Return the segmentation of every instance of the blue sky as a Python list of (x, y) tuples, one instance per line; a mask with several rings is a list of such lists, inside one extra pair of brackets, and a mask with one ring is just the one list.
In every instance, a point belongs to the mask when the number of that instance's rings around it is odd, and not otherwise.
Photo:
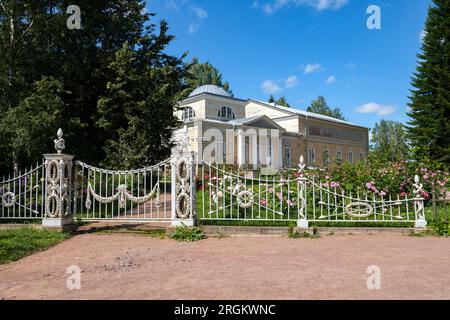
[[(306, 109), (310, 102), (319, 95), (324, 95), (331, 107), (340, 107), (349, 121), (372, 128), (374, 124), (382, 119), (405, 122), (409, 119), (406, 115), (411, 76), (415, 70), (417, 58), (421, 44), (420, 36), (423, 29), (430, 0), (236, 0), (147, 0), (148, 11), (157, 13), (157, 19), (165, 19), (169, 22), (170, 32), (177, 37), (167, 51), (178, 56), (188, 50), (189, 58), (198, 57), (202, 61), (208, 60), (222, 72), (224, 80), (228, 80), (236, 97), (267, 100), (271, 92), (276, 96), (285, 95), (290, 104), (300, 109)], [(368, 30), (366, 22), (370, 15), (366, 13), (369, 4), (381, 7), (381, 30)]]

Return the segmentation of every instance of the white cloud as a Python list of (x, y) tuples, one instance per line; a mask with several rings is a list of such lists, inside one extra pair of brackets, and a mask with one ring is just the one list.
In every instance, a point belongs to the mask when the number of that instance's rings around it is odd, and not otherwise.
[(182, 6), (184, 6), (187, 2), (187, 0), (166, 0), (165, 3), (166, 7), (170, 8), (171, 9), (177, 11), (175, 12), (179, 12)]
[(191, 21), (188, 27), (187, 31), (190, 35), (196, 33), (202, 24), (202, 21), (208, 17), (208, 12), (201, 7), (194, 4), (189, 0), (165, 0), (166, 7), (177, 12), (179, 14), (188, 15), (193, 16)]
[(390, 115), (396, 112), (396, 108), (394, 106), (388, 105), (384, 105), (372, 102), (361, 105), (355, 109), (357, 113), (367, 114), (374, 113), (380, 116), (385, 116)]
[(337, 80), (335, 76), (333, 75), (331, 76), (329, 76), (326, 82), (326, 84), (332, 84), (336, 82)]
[[(273, 0), (261, 7), (264, 12), (269, 15), (289, 5), (294, 7), (303, 6), (309, 6), (314, 8), (319, 11), (328, 10), (337, 10), (341, 8), (347, 4), (350, 0)], [(255, 8), (259, 8), (259, 3), (257, 7), (253, 6)]]
[(202, 8), (197, 6), (192, 6), (191, 9), (194, 12), (198, 19), (206, 19), (208, 17), (208, 13)]
[(253, 8), (251, 9), (259, 9), (259, 2), (256, 0), (254, 0), (252, 3), (251, 7)]
[(350, 70), (354, 70), (356, 68), (356, 64), (354, 62), (350, 62), (346, 64), (345, 67), (346, 69)]
[(287, 78), (284, 82), (286, 88), (291, 88), (295, 87), (298, 83), (298, 78), (295, 76), (291, 76)]
[(197, 32), (199, 26), (197, 22), (192, 21), (189, 26), (188, 28), (188, 32), (189, 34), (193, 34), (193, 33)]
[(314, 1), (306, 1), (311, 3), (311, 5), (315, 7), (318, 11), (330, 9), (337, 10), (341, 8), (347, 4), (349, 0), (318, 0)]
[(318, 71), (322, 71), (323, 69), (321, 65), (321, 64), (316, 63), (314, 64), (307, 64), (305, 68), (304, 67), (304, 72), (305, 74), (309, 74)]
[(273, 94), (282, 91), (282, 90), (274, 81), (270, 80), (266, 80), (262, 83), (261, 87), (264, 92), (268, 94)]

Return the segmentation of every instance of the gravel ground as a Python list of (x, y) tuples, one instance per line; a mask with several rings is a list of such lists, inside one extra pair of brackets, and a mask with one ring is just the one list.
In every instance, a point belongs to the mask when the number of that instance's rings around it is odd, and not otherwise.
[[(243, 299), (450, 299), (450, 239), (429, 237), (421, 238), (397, 235), (364, 235), (324, 236), (318, 239), (293, 239), (278, 237), (236, 237), (219, 239), (213, 238), (194, 243), (178, 243), (172, 240), (129, 234), (83, 234), (75, 237), (43, 252), (38, 253), (11, 264), (0, 266), (0, 299)], [(74, 264), (81, 268), (81, 290), (69, 290), (66, 285), (67, 278), (66, 269)], [(367, 286), (367, 268), (372, 265), (380, 266), (381, 274), (381, 289), (369, 290)]]

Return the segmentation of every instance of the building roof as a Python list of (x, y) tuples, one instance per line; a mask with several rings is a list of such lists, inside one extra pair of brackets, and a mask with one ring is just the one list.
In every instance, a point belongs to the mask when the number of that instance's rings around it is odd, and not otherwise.
[(232, 95), (223, 89), (215, 85), (203, 85), (205, 86), (201, 86), (194, 90), (189, 96), (189, 97), (193, 97), (204, 93), (208, 93), (226, 97), (232, 97)]
[(273, 108), (279, 109), (279, 110), (304, 116), (306, 116), (317, 119), (322, 120), (338, 123), (347, 125), (354, 126), (367, 129), (367, 128), (350, 122), (338, 119), (328, 116), (323, 115), (294, 108), (291, 108), (278, 105), (275, 103), (271, 103), (259, 100), (250, 100), (257, 102), (261, 104), (267, 105)]
[(237, 119), (225, 122), (225, 121), (218, 120), (212, 119), (201, 119), (201, 121), (209, 122), (211, 123), (215, 123), (232, 126), (234, 127), (247, 126), (253, 126), (259, 121), (266, 121), (266, 123), (269, 123), (274, 127), (278, 129), (283, 132), (287, 131), (286, 130), (274, 121), (265, 115), (257, 115), (259, 116), (254, 116), (246, 118)]
[(237, 119), (229, 121), (229, 123), (236, 125), (244, 125), (252, 122), (260, 118), (264, 117), (264, 115), (257, 115), (259, 116), (255, 116), (246, 118)]
[(287, 131), (270, 118), (265, 115), (256, 115), (258, 116), (254, 116), (246, 118), (237, 119), (229, 121), (229, 123), (238, 126), (242, 126), (240, 125), (247, 126), (251, 126), (256, 124), (261, 121), (266, 122), (266, 124), (269, 123), (274, 127), (284, 132), (285, 131)]

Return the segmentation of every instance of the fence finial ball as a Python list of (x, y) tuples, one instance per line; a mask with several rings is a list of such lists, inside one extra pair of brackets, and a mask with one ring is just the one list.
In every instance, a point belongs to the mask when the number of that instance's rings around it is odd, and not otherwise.
[(414, 180), (417, 185), (420, 181), (419, 176), (417, 175), (415, 175)]

